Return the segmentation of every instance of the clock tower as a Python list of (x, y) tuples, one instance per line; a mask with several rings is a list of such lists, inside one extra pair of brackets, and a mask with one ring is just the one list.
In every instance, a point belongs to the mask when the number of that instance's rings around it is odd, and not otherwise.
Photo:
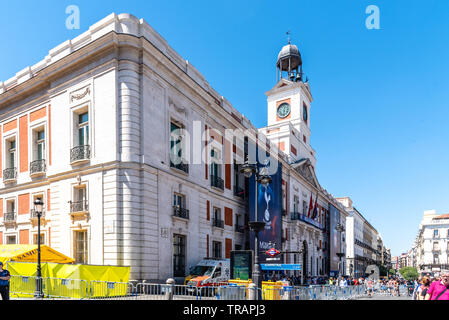
[(265, 134), (273, 143), (277, 144), (280, 150), (287, 154), (292, 162), (306, 158), (310, 160), (313, 167), (315, 167), (316, 160), (314, 151), (310, 144), (310, 114), (312, 99), (310, 88), (308, 81), (303, 79), (302, 62), (301, 55), (296, 45), (292, 45), (290, 42), (282, 48), (278, 55), (277, 62), (277, 83), (270, 91), (266, 92), (268, 109), (268, 126), (258, 130)]

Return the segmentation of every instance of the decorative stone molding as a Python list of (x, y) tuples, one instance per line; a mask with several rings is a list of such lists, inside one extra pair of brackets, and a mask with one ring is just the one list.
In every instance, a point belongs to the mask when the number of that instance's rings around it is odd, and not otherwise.
[(75, 99), (76, 100), (81, 100), (85, 98), (86, 96), (90, 96), (91, 91), (90, 86), (89, 86), (82, 89), (76, 91), (70, 94), (70, 103), (73, 103)]

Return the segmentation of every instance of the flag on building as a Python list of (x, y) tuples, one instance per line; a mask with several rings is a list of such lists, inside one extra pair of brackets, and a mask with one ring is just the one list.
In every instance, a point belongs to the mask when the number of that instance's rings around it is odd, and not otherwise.
[(318, 207), (317, 209), (318, 204), (317, 201), (318, 197), (318, 193), (315, 200), (314, 210), (313, 208), (313, 214), (312, 218), (314, 219), (316, 218), (318, 213)]
[(310, 217), (312, 213), (313, 207), (313, 203), (312, 194), (311, 194), (309, 206), (307, 214), (307, 217)]

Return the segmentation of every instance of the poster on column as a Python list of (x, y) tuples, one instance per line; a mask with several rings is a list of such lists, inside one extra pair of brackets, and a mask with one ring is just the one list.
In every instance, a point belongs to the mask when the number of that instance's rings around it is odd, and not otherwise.
[(340, 220), (340, 213), (338, 209), (331, 204), (329, 208), (330, 222), (330, 244), (329, 242), (330, 248), (330, 271), (334, 273), (336, 277), (339, 272), (339, 258), (337, 255), (337, 253), (341, 252), (339, 234), (336, 229), (337, 224)]
[[(259, 234), (259, 257), (260, 263), (278, 263), (282, 262), (282, 255), (271, 257), (263, 253), (272, 248), (282, 251), (282, 166), (278, 161), (277, 166), (278, 168), (274, 174), (271, 174), (272, 182), (266, 187), (257, 182), (257, 221), (261, 221), (265, 222), (265, 227)], [(256, 221), (255, 206), (256, 208), (255, 189), (256, 182), (254, 174), (249, 180), (249, 203), (250, 221)], [(250, 240), (251, 249), (254, 250), (255, 232), (251, 232)], [(259, 164), (259, 170), (263, 165)]]

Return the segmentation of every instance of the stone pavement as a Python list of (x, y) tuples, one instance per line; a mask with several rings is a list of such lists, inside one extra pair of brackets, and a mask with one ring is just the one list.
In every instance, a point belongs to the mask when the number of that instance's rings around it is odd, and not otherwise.
[(357, 300), (413, 300), (412, 296), (404, 295), (399, 296), (383, 295), (376, 294), (370, 297), (364, 297)]

